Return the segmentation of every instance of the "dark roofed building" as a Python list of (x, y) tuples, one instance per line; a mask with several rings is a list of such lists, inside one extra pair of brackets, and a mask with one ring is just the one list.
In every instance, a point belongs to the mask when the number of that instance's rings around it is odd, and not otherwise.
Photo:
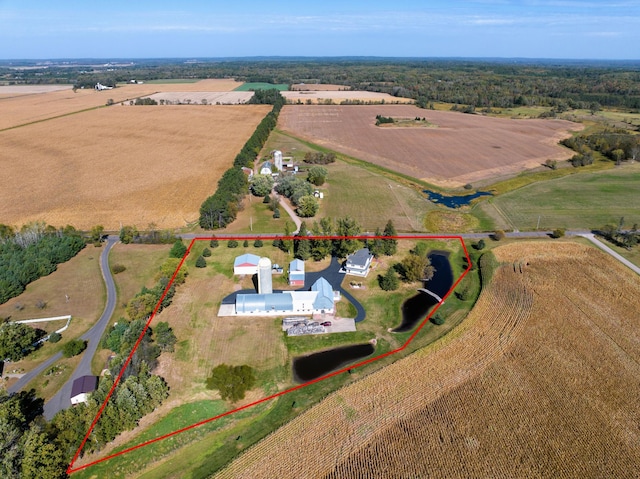
[(71, 396), (70, 400), (72, 405), (75, 405), (84, 402), (85, 404), (88, 400), (88, 395), (97, 389), (98, 380), (98, 376), (91, 376), (87, 375), (78, 378), (73, 382)]

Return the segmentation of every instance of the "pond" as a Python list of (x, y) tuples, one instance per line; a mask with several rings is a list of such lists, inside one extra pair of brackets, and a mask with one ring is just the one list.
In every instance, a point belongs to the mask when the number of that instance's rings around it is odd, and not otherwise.
[[(401, 309), (402, 315), (402, 323), (392, 332), (406, 332), (411, 330), (426, 317), (430, 309), (438, 303), (438, 300), (428, 293), (420, 291), (417, 295), (410, 298), (404, 302)], [(450, 290), (453, 283), (453, 274), (448, 257), (449, 252), (439, 251), (434, 251), (428, 255), (429, 258), (436, 271), (432, 279), (423, 283), (425, 288), (441, 298)]]
[(472, 200), (484, 196), (493, 196), (492, 193), (486, 192), (478, 192), (467, 195), (444, 195), (428, 190), (423, 190), (429, 200), (435, 203), (441, 204), (449, 208), (457, 208), (469, 205)]
[(294, 379), (298, 382), (306, 382), (323, 376), (331, 372), (339, 369), (351, 363), (369, 356), (375, 351), (375, 346), (370, 343), (361, 344), (341, 347), (315, 353), (305, 356), (294, 358), (293, 363), (293, 371)]

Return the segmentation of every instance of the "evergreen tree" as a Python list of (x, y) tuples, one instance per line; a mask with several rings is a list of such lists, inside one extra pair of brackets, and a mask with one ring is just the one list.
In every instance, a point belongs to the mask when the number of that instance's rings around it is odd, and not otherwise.
[(217, 238), (214, 236), (212, 236), (211, 241), (210, 239), (209, 246), (212, 248), (216, 248), (219, 246), (219, 242)]
[(201, 255), (196, 259), (195, 266), (198, 268), (205, 268), (207, 265), (205, 258)]
[(377, 258), (383, 255), (386, 251), (384, 241), (381, 237), (381, 233), (379, 228), (376, 228), (375, 234), (375, 238), (373, 240), (369, 240), (367, 245), (371, 253)]
[(399, 285), (399, 279), (394, 269), (393, 268), (389, 268), (384, 276), (379, 276), (379, 284), (381, 288), (385, 291), (393, 291), (398, 289)]
[(184, 244), (181, 239), (177, 239), (174, 243), (168, 255), (172, 258), (182, 258), (186, 252), (187, 248)]
[(311, 247), (310, 242), (308, 238), (308, 231), (305, 222), (302, 222), (298, 232), (296, 235), (296, 238), (303, 238), (294, 240), (294, 256), (304, 261), (305, 261), (311, 257)]
[[(397, 250), (397, 239), (383, 239), (384, 249), (384, 254), (388, 256), (394, 255)], [(389, 220), (386, 225), (382, 236), (388, 237), (392, 237), (397, 235), (396, 230), (391, 220)]]

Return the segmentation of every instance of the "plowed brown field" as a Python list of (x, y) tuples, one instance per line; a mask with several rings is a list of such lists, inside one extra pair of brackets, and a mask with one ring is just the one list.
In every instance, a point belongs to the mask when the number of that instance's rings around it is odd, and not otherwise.
[(203, 200), (215, 191), (216, 184), (222, 173), (231, 166), (234, 157), (271, 107), (267, 105), (245, 106), (196, 106), (188, 108), (178, 106), (121, 108), (113, 107), (94, 110), (0, 132), (0, 223), (20, 226), (27, 222), (39, 220), (58, 226), (69, 224), (85, 229), (100, 223), (108, 229), (119, 229), (121, 224), (134, 224), (142, 228), (153, 222), (160, 228), (179, 227), (197, 219), (199, 207)]
[[(407, 105), (349, 106), (321, 106), (291, 105), (284, 107), (279, 122), (281, 128), (305, 139), (366, 161), (442, 186), (455, 187), (489, 178), (517, 173), (537, 166), (549, 159), (568, 159), (574, 152), (557, 144), (560, 139), (570, 136), (569, 130), (581, 130), (583, 125), (561, 120), (516, 120), (450, 112), (426, 110)], [(393, 117), (424, 118), (437, 127), (431, 128), (382, 128), (374, 126), (377, 114)]]
[(594, 248), (571, 243), (530, 242), (507, 245), (494, 250), (502, 263), (464, 324), (441, 341), (340, 390), (259, 443), (215, 477), (263, 477), (388, 478), (429, 477), (468, 478), (520, 477), (533, 478), (636, 477), (640, 466), (640, 382), (640, 277)]

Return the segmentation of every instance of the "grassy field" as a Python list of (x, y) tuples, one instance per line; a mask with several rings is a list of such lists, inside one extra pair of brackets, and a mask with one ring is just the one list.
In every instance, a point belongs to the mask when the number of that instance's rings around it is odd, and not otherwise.
[[(126, 244), (118, 243), (113, 247), (109, 257), (109, 266), (113, 269), (114, 265), (120, 265), (126, 268), (123, 272), (114, 275), (117, 298), (116, 307), (112, 316), (110, 325), (126, 316), (125, 309), (128, 302), (140, 291), (143, 286), (150, 288), (156, 284), (156, 276), (162, 263), (167, 259), (171, 245), (152, 245)], [(104, 368), (108, 358), (113, 353), (106, 349), (98, 349), (92, 361), (92, 370), (97, 374)]]
[[(427, 477), (435, 470), (446, 470), (449, 477), (553, 477), (621, 475), (640, 467), (636, 448), (638, 432), (622, 425), (620, 418), (638, 417), (639, 409), (635, 397), (640, 393), (635, 378), (638, 349), (637, 335), (640, 288), (636, 275), (595, 249), (566, 241), (552, 242), (517, 242), (494, 249), (501, 264), (467, 320), (443, 340), (339, 390), (256, 445), (215, 477), (219, 478), (302, 477), (383, 477), (391, 470), (399, 477)], [(615, 443), (616, 455), (602, 452)]]
[(269, 109), (268, 105), (188, 107), (175, 106), (156, 107), (150, 106), (122, 107), (116, 106), (77, 114), (0, 133), (0, 147), (3, 152), (3, 175), (0, 181), (0, 204), (4, 204), (2, 222), (9, 224), (25, 224), (31, 221), (43, 221), (55, 225), (71, 224), (84, 230), (101, 223), (107, 230), (118, 230), (122, 224), (133, 224), (142, 227), (154, 222), (159, 228), (182, 227), (196, 220), (201, 202), (215, 191), (215, 184), (223, 172), (231, 166), (234, 157)]
[(620, 217), (624, 217), (627, 224), (640, 223), (640, 212), (637, 206), (640, 195), (640, 163), (599, 172), (578, 174), (556, 179), (532, 184), (497, 197), (492, 200), (507, 217), (510, 223), (521, 229), (535, 229), (540, 216), (540, 229), (567, 228), (599, 228), (608, 223), (617, 224)]
[(247, 82), (235, 88), (234, 91), (246, 91), (262, 89), (276, 89), (280, 91), (287, 91), (290, 85), (286, 84), (275, 84), (260, 82)]

